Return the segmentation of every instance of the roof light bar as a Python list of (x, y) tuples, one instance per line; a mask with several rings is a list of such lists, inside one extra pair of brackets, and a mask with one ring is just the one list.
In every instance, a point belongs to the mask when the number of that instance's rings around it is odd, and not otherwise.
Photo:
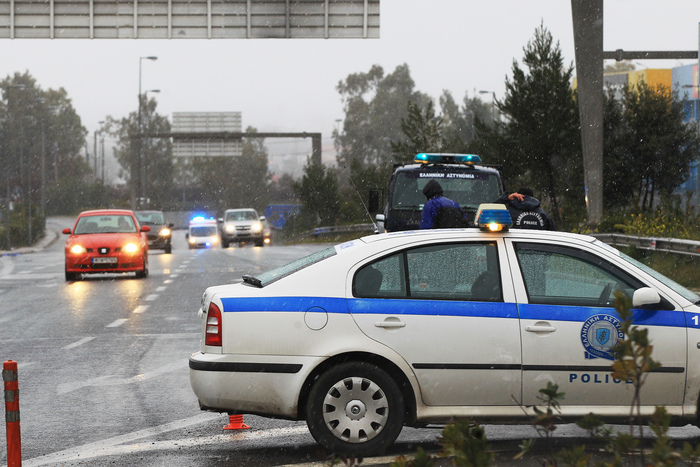
[(512, 226), (512, 219), (508, 210), (503, 204), (492, 204), (484, 203), (479, 206), (476, 215), (476, 222), (479, 228), (493, 232), (505, 230)]
[(473, 154), (442, 154), (420, 153), (414, 157), (414, 162), (426, 164), (433, 163), (456, 163), (468, 165), (471, 165), (482, 162), (480, 156)]

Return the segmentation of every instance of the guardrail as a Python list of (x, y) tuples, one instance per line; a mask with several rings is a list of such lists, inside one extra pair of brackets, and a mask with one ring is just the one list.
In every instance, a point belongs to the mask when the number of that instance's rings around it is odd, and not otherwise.
[(619, 234), (592, 234), (592, 236), (610, 245), (627, 246), (633, 246), (641, 249), (700, 256), (700, 241), (681, 239), (631, 236)]
[[(608, 244), (620, 246), (633, 246), (641, 249), (689, 255), (700, 256), (700, 241), (681, 239), (632, 236), (612, 233), (599, 233), (590, 235)], [(299, 236), (309, 238), (318, 238), (337, 234), (355, 232), (373, 233), (377, 227), (373, 224), (357, 224), (353, 225), (332, 227), (320, 227), (307, 231)]]

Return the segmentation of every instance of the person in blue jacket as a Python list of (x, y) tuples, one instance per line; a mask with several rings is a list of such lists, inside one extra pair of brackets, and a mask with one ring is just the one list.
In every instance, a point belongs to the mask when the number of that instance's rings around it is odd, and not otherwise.
[(468, 223), (463, 211), (458, 203), (444, 196), (442, 187), (436, 180), (430, 179), (423, 188), (423, 193), (426, 197), (427, 201), (423, 208), (421, 216), (420, 229), (449, 228), (454, 228), (467, 227)]
[(555, 224), (552, 218), (541, 208), (539, 200), (533, 197), (533, 192), (528, 188), (520, 188), (517, 192), (511, 193), (505, 193), (496, 200), (496, 203), (505, 204), (511, 216), (513, 223), (513, 228), (528, 229), (557, 230)]

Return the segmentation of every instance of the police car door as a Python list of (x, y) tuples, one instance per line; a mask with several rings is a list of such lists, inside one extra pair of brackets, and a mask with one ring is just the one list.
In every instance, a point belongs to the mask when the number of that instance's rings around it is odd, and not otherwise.
[[(523, 352), (523, 404), (539, 404), (538, 391), (546, 386), (548, 381), (556, 383), (565, 395), (562, 406), (600, 406), (592, 410), (597, 413), (621, 414), (628, 413), (633, 391), (632, 384), (611, 377), (612, 356), (610, 350), (622, 336), (617, 329), (618, 315), (612, 307), (615, 290), (621, 290), (630, 296), (637, 289), (647, 285), (614, 261), (587, 245), (525, 242), (508, 239), (508, 252), (520, 269), (513, 274), (520, 317)], [(653, 350), (653, 358), (663, 364), (657, 372), (650, 374), (642, 390), (642, 401), (645, 406), (663, 405), (680, 407), (683, 402), (687, 345), (684, 313), (669, 302), (664, 299), (666, 309), (634, 310), (634, 324), (648, 328)]]
[(352, 290), (347, 304), (358, 325), (366, 335), (394, 350), (411, 366), (420, 385), (422, 401), (427, 405), (515, 405), (514, 399), (520, 401), (520, 349), (519, 326), (510, 273), (505, 257), (502, 241), (467, 242), (434, 244), (395, 251), (357, 267), (352, 273)]

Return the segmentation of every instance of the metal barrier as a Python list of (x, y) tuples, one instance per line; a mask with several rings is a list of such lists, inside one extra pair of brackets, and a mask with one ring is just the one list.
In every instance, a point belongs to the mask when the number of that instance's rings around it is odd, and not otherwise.
[(658, 251), (689, 255), (700, 256), (700, 241), (681, 239), (667, 238), (645, 237), (631, 236), (619, 234), (592, 234), (590, 235), (610, 245), (627, 246), (633, 246), (641, 249)]

